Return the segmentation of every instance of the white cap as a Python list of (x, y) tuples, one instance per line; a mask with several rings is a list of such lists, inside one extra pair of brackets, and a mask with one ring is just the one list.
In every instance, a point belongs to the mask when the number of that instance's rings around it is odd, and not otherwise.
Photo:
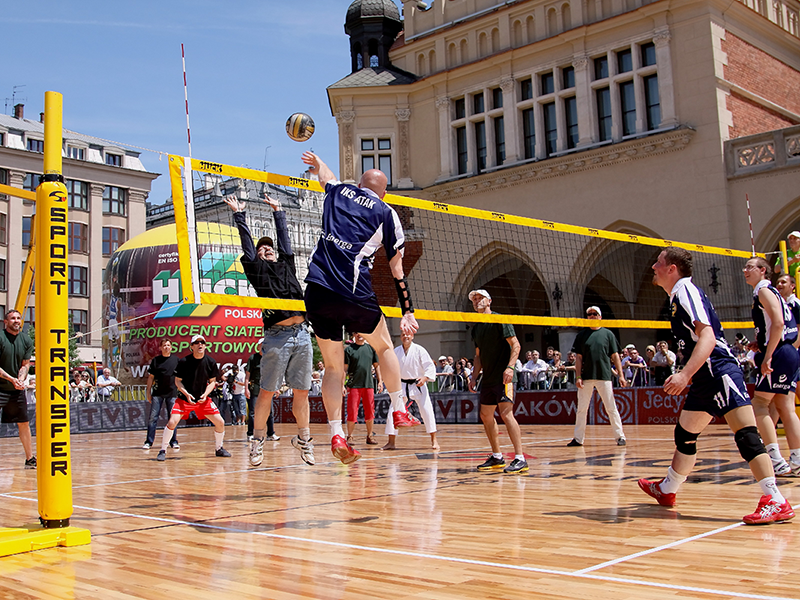
[(264, 340), (263, 336), (262, 339), (261, 337), (257, 342), (257, 346), (261, 346), (263, 344)]
[(795, 230), (795, 231), (790, 232), (787, 236), (788, 237), (795, 237), (799, 239), (800, 239), (800, 231)]
[(586, 311), (587, 313), (593, 310), (597, 312), (600, 317), (602, 317), (602, 313), (599, 307), (595, 306), (591, 306), (586, 309)]
[(438, 358), (438, 361), (442, 361), (442, 360), (446, 361), (447, 359), (447, 357), (443, 355)]
[(487, 291), (483, 289), (478, 289), (470, 292), (468, 296), (471, 302), (473, 299), (473, 295), (477, 295), (475, 294), (481, 295), (490, 300), (491, 300), (491, 297)]
[(191, 339), (191, 344), (193, 344), (199, 341), (207, 342), (206, 341), (204, 337), (204, 336), (198, 334), (198, 335), (193, 336)]
[(629, 344), (625, 346), (625, 349), (628, 350), (632, 349), (636, 349), (635, 345), (631, 344)]

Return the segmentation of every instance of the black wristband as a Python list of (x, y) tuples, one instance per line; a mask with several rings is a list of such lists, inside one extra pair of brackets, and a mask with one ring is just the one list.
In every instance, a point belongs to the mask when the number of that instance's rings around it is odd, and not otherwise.
[(413, 313), (414, 311), (413, 305), (408, 286), (407, 277), (400, 279), (394, 278), (397, 293), (400, 304), (401, 312), (404, 316), (407, 313)]

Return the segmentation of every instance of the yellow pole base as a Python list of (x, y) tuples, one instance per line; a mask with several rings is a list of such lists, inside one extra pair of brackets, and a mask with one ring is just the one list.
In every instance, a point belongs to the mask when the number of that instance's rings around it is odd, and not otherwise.
[(72, 527), (45, 529), (38, 525), (31, 525), (20, 528), (0, 528), (0, 557), (54, 547), (70, 547), (90, 544), (91, 540), (90, 530)]

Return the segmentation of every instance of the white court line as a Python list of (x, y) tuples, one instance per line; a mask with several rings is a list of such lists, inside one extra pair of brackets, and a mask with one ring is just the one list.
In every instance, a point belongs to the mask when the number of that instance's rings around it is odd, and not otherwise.
[(643, 556), (678, 546), (683, 544), (710, 536), (722, 532), (739, 527), (744, 525), (744, 522), (739, 522), (734, 524), (690, 537), (672, 542), (668, 544), (663, 545), (608, 561), (603, 563), (574, 572), (577, 574), (583, 574), (617, 564)]
[[(594, 575), (578, 571), (573, 572), (469, 559), (391, 549), (296, 537), (265, 532), (257, 532), (236, 528), (135, 514), (90, 507), (77, 506), (73, 508), (166, 523), (211, 529), (234, 533), (243, 533), (293, 542), (306, 543), (371, 552), (375, 552), (408, 557), (472, 565), (497, 569), (502, 569), (614, 583), (635, 585), (680, 591), (757, 600), (799, 600), (783, 597), (750, 594), (689, 586), (683, 586), (623, 578)], [(723, 531), (730, 527), (710, 532), (712, 533)], [(13, 497), (6, 494), (0, 494), (0, 497)]]

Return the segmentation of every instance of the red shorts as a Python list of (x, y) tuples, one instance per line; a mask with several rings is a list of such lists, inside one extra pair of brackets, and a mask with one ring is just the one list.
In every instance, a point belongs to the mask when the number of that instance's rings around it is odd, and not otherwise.
[(374, 420), (375, 415), (374, 400), (374, 389), (370, 388), (350, 388), (347, 397), (347, 421), (353, 423), (357, 422), (358, 414), (358, 407), (360, 398), (363, 402), (365, 421)]
[(202, 419), (206, 418), (210, 415), (221, 414), (213, 401), (208, 399), (201, 403), (192, 404), (180, 398), (176, 399), (171, 414), (182, 414), (182, 420), (189, 418), (191, 412), (194, 412), (198, 419)]

